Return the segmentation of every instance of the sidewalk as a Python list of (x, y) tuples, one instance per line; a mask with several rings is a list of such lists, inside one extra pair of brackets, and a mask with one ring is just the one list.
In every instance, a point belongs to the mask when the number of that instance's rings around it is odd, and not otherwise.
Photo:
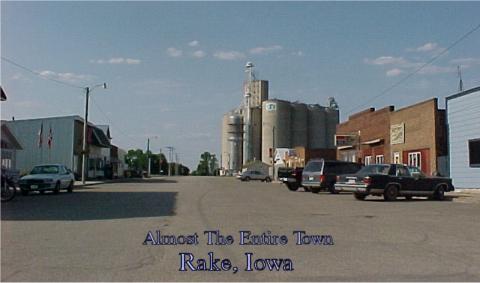
[(74, 186), (75, 189), (98, 185), (112, 183), (119, 183), (126, 182), (141, 181), (139, 182), (146, 181), (156, 179), (162, 179), (166, 176), (161, 176), (153, 175), (152, 177), (148, 178), (118, 178), (114, 179), (94, 180), (89, 180), (85, 182), (85, 184), (82, 183), (82, 181), (75, 181)]
[(115, 180), (96, 180), (92, 181), (86, 181), (84, 185), (82, 182), (83, 181), (75, 181), (74, 188), (80, 188), (90, 186), (98, 185), (106, 183), (110, 183), (114, 181)]
[(456, 189), (454, 190), (456, 191), (447, 193), (446, 196), (452, 197), (452, 198), (454, 202), (467, 203), (480, 203), (480, 189)]

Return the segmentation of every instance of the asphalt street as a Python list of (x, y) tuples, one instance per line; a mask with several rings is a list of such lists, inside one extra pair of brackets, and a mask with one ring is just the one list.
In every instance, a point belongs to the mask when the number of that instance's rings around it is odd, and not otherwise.
[[(18, 196), (11, 202), (1, 205), (1, 281), (480, 281), (480, 195), (456, 195), (445, 201), (432, 201), (420, 198), (409, 201), (401, 199), (395, 202), (384, 202), (382, 198), (374, 197), (359, 202), (349, 194), (332, 195), (327, 193), (314, 194), (301, 191), (291, 192), (279, 183), (242, 182), (226, 177), (174, 177), (94, 185), (70, 193)], [(250, 231), (252, 235), (283, 235), (289, 240), (286, 244), (268, 245), (240, 245), (240, 231)], [(174, 235), (179, 242), (197, 233), (198, 245), (153, 245), (157, 235), (157, 230), (162, 235)], [(208, 245), (204, 231), (220, 231), (223, 243), (232, 235), (233, 243), (222, 245)], [(221, 267), (221, 260), (228, 259), (232, 267), (226, 271), (192, 271), (190, 266), (201, 270), (200, 258), (206, 259), (205, 268), (228, 267), (228, 263)], [(325, 237), (306, 237), (312, 244), (297, 245), (294, 231), (304, 231), (308, 235)], [(246, 254), (252, 254), (251, 266), (260, 270), (245, 271), (248, 267)], [(219, 260), (213, 267), (209, 265), (209, 251)], [(179, 271), (183, 262), (187, 271)], [(149, 230), (153, 238), (147, 237)]]

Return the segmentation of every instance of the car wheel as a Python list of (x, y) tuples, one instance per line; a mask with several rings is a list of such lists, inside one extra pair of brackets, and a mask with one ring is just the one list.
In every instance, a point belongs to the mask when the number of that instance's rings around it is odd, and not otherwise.
[(437, 200), (444, 200), (445, 197), (444, 194), (445, 193), (444, 186), (439, 186), (434, 193), (434, 199)]
[(288, 183), (286, 184), (289, 190), (292, 191), (297, 191), (299, 187), (297, 184), (293, 183)]
[(265, 182), (271, 182), (271, 181), (270, 177), (266, 177), (265, 180)]
[(365, 200), (365, 199), (367, 195), (354, 192), (356, 193), (352, 194), (354, 195), (355, 199), (360, 200)]
[(396, 186), (392, 185), (391, 185), (387, 187), (384, 192), (384, 200), (387, 201), (395, 201), (398, 195), (398, 189)]
[(250, 181), (250, 176), (249, 178), (248, 176), (244, 178), (244, 181), (248, 181), (246, 182)]
[(53, 191), (54, 194), (58, 194), (60, 191), (60, 182), (57, 182)]
[(75, 182), (71, 181), (67, 189), (67, 192), (72, 193), (73, 191), (74, 183)]
[(312, 193), (318, 194), (320, 191), (320, 187), (312, 187), (311, 190)]

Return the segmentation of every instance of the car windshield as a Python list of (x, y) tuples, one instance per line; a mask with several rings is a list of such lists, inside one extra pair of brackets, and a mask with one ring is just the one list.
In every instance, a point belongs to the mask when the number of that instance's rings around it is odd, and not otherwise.
[(58, 166), (35, 166), (30, 173), (31, 174), (57, 174), (59, 173), (59, 169)]
[(311, 172), (317, 172), (321, 171), (323, 162), (319, 161), (312, 161), (307, 164), (304, 170), (304, 171)]
[(377, 174), (388, 175), (390, 168), (390, 166), (388, 165), (368, 165), (359, 170), (357, 174)]

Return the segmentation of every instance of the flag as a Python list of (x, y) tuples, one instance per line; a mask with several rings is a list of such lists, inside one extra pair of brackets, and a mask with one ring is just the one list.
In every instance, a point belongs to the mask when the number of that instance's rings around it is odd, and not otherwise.
[(43, 143), (43, 123), (42, 121), (41, 126), (38, 133), (38, 147), (41, 148)]
[(50, 150), (53, 142), (53, 132), (50, 124), (50, 128), (49, 131), (47, 144)]

